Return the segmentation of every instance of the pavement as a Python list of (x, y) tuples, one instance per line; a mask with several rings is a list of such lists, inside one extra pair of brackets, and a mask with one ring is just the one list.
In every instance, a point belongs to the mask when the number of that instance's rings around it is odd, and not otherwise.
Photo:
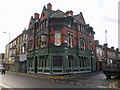
[(44, 79), (58, 79), (56, 80), (61, 79), (66, 79), (73, 78), (67, 75), (61, 75), (57, 76), (59, 75), (53, 75), (45, 74), (41, 74), (37, 73), (39, 74), (31, 73), (27, 73), (13, 72), (6, 72), (8, 73), (16, 75), (27, 76), (28, 77), (32, 77)]

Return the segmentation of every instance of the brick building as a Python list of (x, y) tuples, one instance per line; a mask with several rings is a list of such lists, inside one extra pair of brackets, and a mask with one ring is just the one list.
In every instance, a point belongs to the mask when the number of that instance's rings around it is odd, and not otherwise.
[(5, 54), (6, 66), (6, 70), (9, 71), (22, 72), (26, 72), (27, 70), (26, 66), (27, 62), (26, 63), (27, 58), (26, 51), (27, 47), (26, 46), (27, 34), (27, 30), (23, 30), (23, 32), (14, 39), (7, 44), (5, 48)]
[(68, 11), (64, 13), (64, 12), (60, 10), (55, 10), (57, 11), (52, 10), (52, 6), (49, 2), (49, 4), (47, 4), (47, 9), (44, 5), (41, 15), (35, 12), (34, 16), (31, 17), (28, 29), (27, 49), (27, 71), (30, 73), (45, 73), (52, 74), (61, 73), (59, 74), (66, 73), (73, 73), (88, 72), (95, 71), (96, 69), (96, 61), (94, 55), (93, 50), (95, 50), (94, 41), (94, 35), (95, 33), (90, 25), (85, 22), (82, 12), (76, 15), (73, 15), (73, 11)]
[(98, 40), (95, 40), (95, 54), (97, 65), (96, 66), (98, 67), (96, 67), (98, 71), (102, 70), (102, 66), (103, 67), (107, 65), (110, 65), (118, 60), (120, 60), (119, 53), (120, 53), (118, 47), (115, 51), (114, 47), (109, 48), (108, 45), (109, 44), (100, 45)]

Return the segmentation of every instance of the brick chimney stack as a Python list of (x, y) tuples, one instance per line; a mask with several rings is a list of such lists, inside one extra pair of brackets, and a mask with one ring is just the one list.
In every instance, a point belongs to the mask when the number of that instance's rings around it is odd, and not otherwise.
[(111, 47), (112, 50), (114, 50), (114, 47)]
[(50, 10), (52, 10), (52, 6), (49, 2), (47, 5), (47, 9)]
[(103, 45), (104, 48), (107, 48), (108, 46), (107, 42), (106, 44)]
[(35, 19), (39, 19), (39, 14), (38, 13), (34, 13), (34, 17)]
[(99, 40), (94, 40), (94, 43), (96, 46), (99, 45)]
[(73, 10), (69, 11), (70, 15), (73, 16), (73, 11), (71, 11)]

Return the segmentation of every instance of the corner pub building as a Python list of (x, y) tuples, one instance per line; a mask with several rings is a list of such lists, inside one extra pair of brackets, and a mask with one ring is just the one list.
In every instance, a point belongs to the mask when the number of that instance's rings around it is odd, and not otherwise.
[(96, 70), (96, 62), (93, 51), (94, 49), (94, 36), (95, 32), (94, 32), (92, 27), (88, 24), (86, 24), (83, 16), (81, 11), (79, 15), (73, 15), (73, 11), (67, 11), (65, 14), (64, 12), (60, 10), (55, 10), (57, 11), (52, 10), (52, 6), (49, 2), (46, 9), (46, 6), (44, 6), (42, 12), (40, 16), (37, 12), (36, 14), (35, 12), (34, 17), (32, 16), (30, 20), (28, 31), (27, 52), (27, 72), (30, 73), (36, 73), (55, 74), (69, 74), (74, 73), (91, 72)]

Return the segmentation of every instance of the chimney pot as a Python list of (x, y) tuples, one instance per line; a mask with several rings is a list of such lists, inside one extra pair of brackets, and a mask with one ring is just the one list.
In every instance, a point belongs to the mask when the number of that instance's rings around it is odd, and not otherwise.
[(52, 10), (52, 6), (49, 2), (47, 5), (47, 9), (50, 10)]

